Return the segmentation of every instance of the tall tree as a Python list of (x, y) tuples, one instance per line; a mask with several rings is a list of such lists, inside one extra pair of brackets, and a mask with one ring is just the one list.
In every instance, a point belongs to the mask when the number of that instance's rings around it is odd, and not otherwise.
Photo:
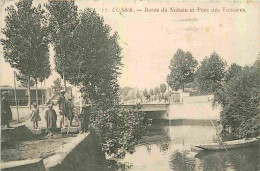
[[(76, 46), (75, 40), (76, 40), (75, 36), (75, 31), (78, 24), (78, 16), (77, 7), (74, 1), (55, 1), (49, 0), (49, 2), (46, 6), (49, 12), (49, 28), (51, 40), (54, 47), (55, 53), (55, 59), (56, 71), (60, 74), (64, 81), (65, 91), (66, 89), (66, 82), (69, 78), (68, 74), (71, 73), (70, 69), (72, 69), (70, 65), (76, 62), (72, 56), (77, 55)], [(79, 70), (79, 66), (77, 64), (77, 70)]]
[(232, 133), (237, 136), (242, 138), (247, 137), (258, 136), (260, 132), (260, 117), (259, 112), (260, 114), (260, 106), (259, 108), (260, 101), (260, 67), (256, 66), (250, 67), (247, 66), (242, 69), (242, 71), (233, 76), (229, 81), (216, 91), (214, 100), (215, 104), (217, 103), (221, 105), (221, 117), (224, 127), (229, 125), (232, 129)]
[(201, 63), (201, 64), (196, 72), (195, 77), (195, 85), (198, 90), (200, 93), (201, 94), (211, 94), (215, 92), (218, 88), (220, 88), (224, 80), (225, 72), (227, 64), (226, 63), (216, 52), (214, 52), (210, 55), (209, 59), (207, 56)]
[(152, 97), (154, 94), (154, 93), (153, 89), (151, 89), (150, 88), (149, 93)]
[(161, 94), (160, 93), (160, 88), (158, 87), (157, 86), (154, 90), (154, 94), (157, 95)]
[(163, 95), (165, 93), (167, 88), (166, 84), (162, 83), (161, 85), (160, 83), (160, 91)]
[(242, 71), (242, 67), (234, 63), (232, 63), (230, 67), (228, 69), (225, 75), (225, 81), (227, 82), (233, 77), (238, 74)]
[[(6, 8), (7, 15), (5, 19), (6, 25), (3, 30), (3, 34), (7, 37), (1, 40), (4, 47), (4, 56), (6, 60), (10, 63), (11, 67), (16, 68), (23, 75), (27, 76), (29, 83), (31, 78), (37, 79), (39, 75), (39, 70), (42, 66), (42, 61), (48, 58), (49, 53), (48, 50), (48, 41), (46, 25), (47, 24), (45, 14), (44, 16), (45, 11), (41, 8), (41, 4), (36, 7), (32, 7), (33, 0), (21, 0), (15, 4), (16, 8), (12, 5)], [(31, 100), (30, 97), (30, 87), (28, 83), (28, 95), (29, 109), (30, 107)]]
[(198, 64), (196, 60), (189, 51), (185, 52), (183, 50), (179, 49), (178, 49), (171, 60), (170, 63), (169, 70), (170, 68), (170, 73), (167, 77), (167, 82), (169, 86), (173, 89), (177, 91), (178, 90), (181, 88), (184, 90), (185, 83), (186, 84), (194, 81), (194, 73), (196, 68)]
[(148, 89), (144, 89), (143, 94), (143, 96), (147, 98), (149, 94), (147, 90)]
[[(124, 110), (122, 111), (119, 105), (119, 92), (118, 77), (120, 73), (122, 65), (121, 62), (121, 48), (118, 43), (119, 37), (117, 33), (111, 33), (111, 28), (104, 23), (104, 19), (97, 14), (95, 10), (91, 9), (86, 9), (79, 14), (79, 22), (73, 33), (71, 40), (72, 44), (70, 48), (72, 52), (68, 51), (69, 58), (62, 58), (67, 64), (65, 79), (74, 85), (81, 85), (81, 92), (85, 94), (84, 98), (89, 98), (91, 102), (91, 115), (90, 119), (95, 132), (99, 138), (104, 151), (109, 155), (113, 155), (117, 157), (122, 157), (128, 152), (133, 152), (134, 146), (141, 137), (141, 134), (144, 130), (147, 124), (143, 113), (142, 113), (137, 109), (128, 111)], [(58, 72), (63, 72), (63, 70), (58, 71), (64, 66), (57, 67)]]

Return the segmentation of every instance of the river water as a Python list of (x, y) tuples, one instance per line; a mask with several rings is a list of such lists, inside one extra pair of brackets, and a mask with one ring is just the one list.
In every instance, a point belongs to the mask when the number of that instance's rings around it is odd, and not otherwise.
[[(125, 158), (119, 162), (121, 162), (128, 166), (128, 170), (155, 171), (165, 171), (169, 170), (184, 171), (202, 170), (209, 171), (235, 170), (244, 171), (253, 171), (260, 170), (260, 145), (247, 148), (230, 150), (228, 153), (226, 151), (210, 152), (206, 152), (193, 146), (208, 143), (217, 142), (217, 138), (215, 133), (215, 129), (210, 125), (153, 125), (146, 136), (143, 138), (153, 139), (157, 141), (149, 144), (138, 146), (133, 154), (127, 154)], [(168, 141), (164, 138), (160, 139), (162, 135), (168, 138)]]

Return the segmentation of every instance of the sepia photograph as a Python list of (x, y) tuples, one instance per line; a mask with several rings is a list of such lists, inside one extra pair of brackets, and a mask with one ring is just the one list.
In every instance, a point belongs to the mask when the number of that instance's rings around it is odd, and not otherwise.
[(5, 171), (156, 171), (260, 171), (260, 1), (256, 0), (174, 0), (49, 0), (0, 0), (0, 55), (1, 141), (0, 170)]

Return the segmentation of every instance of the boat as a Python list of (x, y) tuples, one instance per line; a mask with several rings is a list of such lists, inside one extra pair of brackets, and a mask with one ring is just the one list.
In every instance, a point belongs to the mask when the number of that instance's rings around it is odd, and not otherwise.
[(196, 147), (205, 150), (212, 150), (210, 151), (219, 150), (225, 150), (238, 148), (249, 147), (258, 144), (260, 141), (260, 137), (256, 137), (254, 138), (246, 138), (237, 140), (227, 141), (223, 142), (215, 143), (208, 144), (195, 146)]

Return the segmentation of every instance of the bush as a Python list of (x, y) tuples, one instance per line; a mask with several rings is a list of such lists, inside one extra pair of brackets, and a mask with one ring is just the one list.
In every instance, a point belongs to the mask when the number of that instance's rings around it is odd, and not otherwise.
[(107, 154), (111, 156), (116, 158), (120, 158), (124, 157), (127, 152), (132, 153), (135, 151), (135, 145), (137, 145), (147, 127), (151, 124), (151, 120), (145, 117), (145, 113), (140, 111), (140, 105), (133, 107), (133, 109), (127, 110), (116, 108), (111, 108), (105, 111), (98, 110), (93, 107), (91, 118), (92, 123), (95, 132), (98, 136), (100, 140), (102, 146), (102, 150)]
[(260, 102), (260, 76), (259, 67), (254, 66), (252, 67), (245, 67), (241, 72), (237, 74), (233, 77), (220, 89), (216, 92), (214, 102), (221, 104), (222, 108), (221, 115), (222, 122), (224, 127), (228, 125), (231, 126), (234, 135), (242, 138), (246, 137), (250, 137), (259, 135), (260, 123), (260, 110), (259, 106)]

